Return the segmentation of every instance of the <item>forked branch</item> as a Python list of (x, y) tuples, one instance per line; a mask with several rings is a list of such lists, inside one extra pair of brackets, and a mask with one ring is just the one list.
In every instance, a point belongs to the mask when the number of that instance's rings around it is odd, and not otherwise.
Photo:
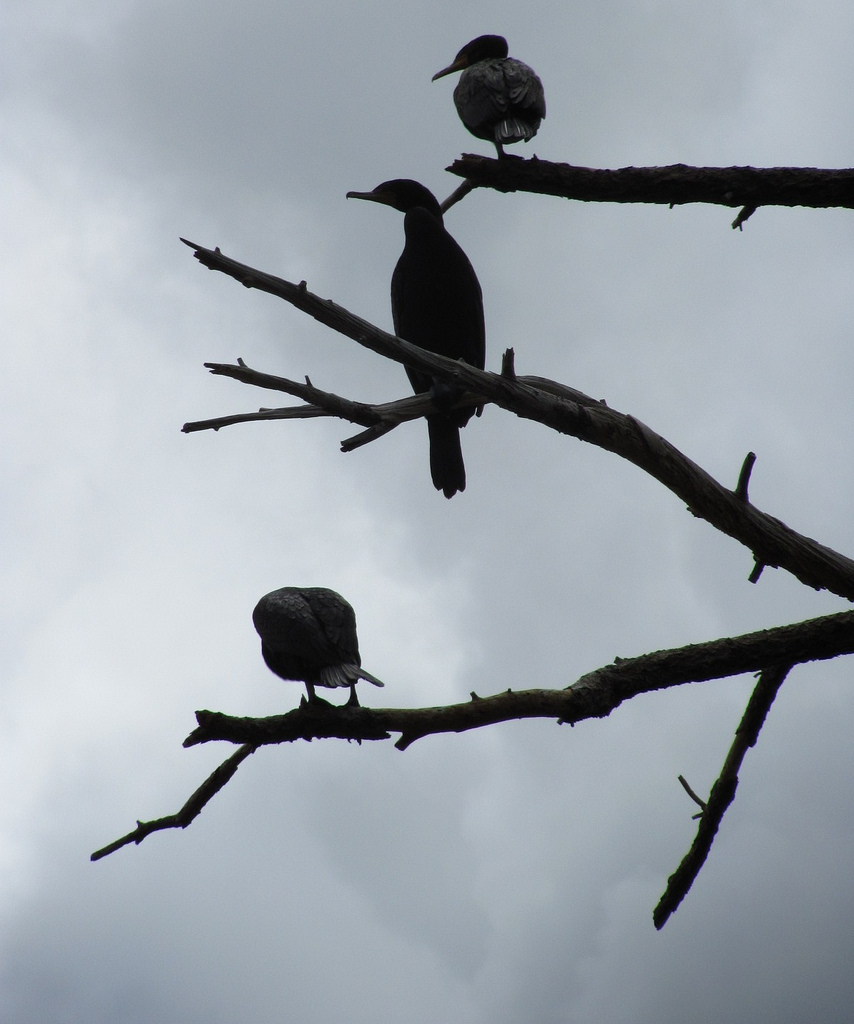
[[(643, 423), (560, 383), (537, 377), (517, 377), (511, 373), (495, 374), (424, 350), (380, 329), (347, 310), (308, 291), (305, 282), (296, 285), (234, 261), (217, 250), (210, 250), (185, 241), (203, 265), (231, 276), (249, 288), (257, 288), (280, 297), (326, 325), (376, 353), (426, 373), (508, 411), (617, 454), (651, 475), (684, 501), (692, 513), (751, 549), (757, 566), (784, 567), (806, 585), (818, 590), (825, 589), (854, 601), (854, 561), (794, 531), (779, 520), (757, 509), (746, 498), (746, 479), (736, 491), (725, 487)], [(247, 367), (232, 367), (232, 375), (245, 374)], [(313, 400), (320, 405), (322, 392), (317, 392)], [(327, 411), (340, 415), (330, 403)], [(219, 363), (215, 372), (224, 372)]]
[[(389, 432), (401, 423), (423, 417), (437, 410), (428, 394), (418, 394), (396, 401), (373, 404), (354, 401), (314, 387), (307, 378), (305, 384), (252, 369), (241, 358), (234, 364), (204, 363), (212, 374), (226, 376), (257, 387), (284, 392), (304, 399), (306, 404), (301, 406), (260, 410), (256, 412), (229, 415), (208, 420), (188, 422), (183, 425), (182, 432), (189, 433), (210, 429), (216, 430), (239, 423), (269, 420), (337, 417), (369, 428), (359, 434), (342, 442), (341, 451), (351, 451)], [(464, 392), (455, 402), (444, 406), (442, 410), (479, 404), (479, 398)]]
[[(259, 746), (304, 740), (337, 738), (360, 742), (385, 740), (398, 733), (395, 747), (403, 751), (419, 738), (443, 733), (467, 731), (517, 719), (550, 718), (561, 724), (606, 717), (623, 702), (641, 693), (762, 670), (767, 666), (823, 660), (854, 652), (854, 612), (845, 612), (783, 627), (624, 659), (586, 674), (565, 689), (510, 690), (483, 698), (472, 692), (469, 702), (441, 707), (410, 709), (379, 709), (306, 703), (283, 715), (260, 718), (237, 717), (209, 711), (197, 711), (197, 727), (183, 743), (187, 747), (214, 741), (227, 741), (240, 748), (215, 771), (176, 814), (148, 822), (138, 822), (135, 830), (91, 855), (95, 861), (158, 830), (186, 827), (232, 776), (241, 762)], [(756, 737), (745, 729), (741, 738), (749, 745)], [(740, 763), (731, 756), (727, 763), (736, 772)]]
[(792, 665), (770, 667), (762, 671), (750, 699), (721, 772), (700, 815), (698, 831), (690, 850), (668, 881), (667, 887), (653, 913), (654, 926), (660, 930), (687, 894), (705, 862), (725, 812), (734, 800), (738, 783), (738, 773), (748, 749), (755, 745), (769, 710)]

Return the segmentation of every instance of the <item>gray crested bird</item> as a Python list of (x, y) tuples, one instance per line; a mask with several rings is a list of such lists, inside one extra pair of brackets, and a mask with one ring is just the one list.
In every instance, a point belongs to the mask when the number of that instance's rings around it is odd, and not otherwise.
[(534, 71), (521, 61), (508, 57), (508, 44), (502, 36), (484, 35), (469, 42), (461, 49), (451, 64), (434, 75), (432, 81), (461, 70), (462, 75), (454, 91), (454, 102), (461, 120), (470, 133), (495, 144), (499, 158), (506, 157), (502, 146), (520, 141), (527, 142), (536, 135), (542, 119), (546, 117), (546, 105), (542, 83)]

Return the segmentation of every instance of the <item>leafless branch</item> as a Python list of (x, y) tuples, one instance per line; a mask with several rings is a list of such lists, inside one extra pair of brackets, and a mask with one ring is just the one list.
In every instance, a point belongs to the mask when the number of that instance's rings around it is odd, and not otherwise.
[(736, 497), (745, 502), (748, 500), (748, 494), (749, 482), (753, 467), (756, 461), (756, 454), (752, 451), (747, 454), (742, 465), (735, 491)]
[(678, 205), (701, 203), (743, 208), (731, 226), (739, 229), (759, 206), (829, 208), (854, 208), (854, 169), (715, 167), (692, 167), (681, 164), (659, 167), (608, 169), (595, 169), (533, 159), (500, 160), (473, 154), (465, 154), (446, 169), (464, 178), (469, 186), (490, 188), (503, 192), (524, 191), (582, 201)]
[[(792, 665), (782, 665), (763, 670), (752, 694), (719, 777), (715, 783), (701, 815), (697, 834), (690, 850), (668, 881), (667, 887), (653, 913), (654, 926), (660, 930), (687, 894), (705, 862), (726, 810), (734, 800), (738, 783), (738, 772), (748, 749), (754, 746), (772, 704)], [(703, 803), (692, 793), (696, 802)]]
[(473, 183), (466, 180), (453, 191), (441, 204), (441, 210), (444, 213), (471, 192), (477, 186)]
[(672, 444), (630, 415), (626, 415), (557, 382), (536, 378), (491, 373), (429, 352), (393, 336), (339, 306), (308, 291), (304, 281), (299, 286), (234, 261), (217, 250), (209, 250), (184, 240), (202, 264), (231, 276), (245, 285), (279, 296), (326, 325), (376, 353), (446, 381), (508, 411), (617, 454), (651, 475), (684, 501), (691, 512), (751, 549), (757, 565), (785, 568), (805, 584), (818, 590), (827, 589), (849, 600), (854, 600), (854, 561), (794, 531), (779, 520), (759, 510), (734, 491), (725, 487), (676, 449)]
[[(208, 420), (184, 423), (182, 432), (190, 433), (208, 429), (218, 430), (222, 427), (245, 422), (326, 417), (337, 417), (370, 429), (342, 443), (342, 450), (349, 451), (381, 436), (401, 423), (425, 416), (437, 410), (428, 394), (411, 395), (399, 400), (378, 404), (370, 404), (351, 400), (339, 395), (316, 388), (308, 380), (305, 384), (252, 369), (241, 358), (234, 364), (204, 363), (212, 374), (227, 376), (253, 386), (279, 391), (306, 399), (307, 404), (302, 406), (260, 410), (256, 412), (231, 415)], [(442, 409), (479, 405), (481, 399), (464, 392), (454, 403)]]
[[(677, 778), (689, 796), (701, 809), (705, 809), (706, 805), (706, 801), (702, 800), (694, 791), (683, 776), (680, 774)], [(699, 818), (701, 815), (695, 815), (694, 818)]]
[[(93, 854), (93, 861), (129, 844), (140, 842), (153, 831), (187, 826), (232, 776), (240, 763), (259, 746), (304, 740), (337, 738), (360, 742), (390, 739), (393, 732), (400, 735), (394, 746), (403, 751), (420, 738), (450, 732), (458, 733), (516, 719), (551, 718), (561, 724), (606, 717), (622, 703), (638, 694), (755, 671), (772, 664), (796, 664), (854, 653), (854, 612), (843, 612), (800, 623), (616, 661), (583, 676), (565, 689), (510, 690), (483, 698), (472, 692), (469, 702), (441, 707), (408, 709), (381, 709), (306, 703), (283, 715), (260, 718), (239, 717), (203, 710), (196, 712), (197, 728), (184, 740), (184, 747), (215, 741), (238, 743), (239, 749), (205, 781), (177, 814), (136, 825), (137, 829)], [(741, 728), (744, 743), (756, 742), (746, 727), (750, 707)]]
[(226, 759), (191, 796), (177, 813), (147, 822), (137, 821), (137, 829), (90, 855), (90, 861), (96, 861), (131, 843), (138, 845), (150, 834), (157, 831), (175, 828), (186, 828), (198, 815), (204, 807), (233, 777), (241, 763), (258, 748), (256, 744), (245, 744)]

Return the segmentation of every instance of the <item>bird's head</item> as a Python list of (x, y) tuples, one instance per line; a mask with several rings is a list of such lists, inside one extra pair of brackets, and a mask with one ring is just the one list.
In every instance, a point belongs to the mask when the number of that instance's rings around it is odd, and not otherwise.
[(449, 66), (438, 72), (432, 77), (433, 81), (445, 76), (465, 69), (483, 60), (497, 58), (506, 58), (508, 54), (508, 45), (505, 37), (494, 35), (483, 35), (469, 42), (459, 51), (454, 60)]
[(388, 205), (404, 213), (417, 207), (423, 208), (441, 220), (441, 209), (437, 199), (426, 187), (411, 179), (394, 179), (382, 183), (369, 192), (349, 191), (346, 198), (356, 198)]

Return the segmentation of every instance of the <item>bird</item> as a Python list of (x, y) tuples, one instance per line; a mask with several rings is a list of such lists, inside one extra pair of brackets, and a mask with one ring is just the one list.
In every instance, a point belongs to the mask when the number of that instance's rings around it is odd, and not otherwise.
[(305, 682), (309, 702), (327, 704), (316, 695), (315, 687), (350, 687), (350, 697), (345, 706), (359, 706), (356, 690), (356, 681), (363, 679), (381, 688), (384, 683), (361, 667), (354, 609), (342, 596), (330, 589), (318, 587), (305, 588), (289, 586), (272, 591), (260, 599), (253, 612), (253, 622), (262, 642), (262, 657), (272, 672), (284, 679)]
[(536, 135), (542, 119), (547, 115), (543, 84), (532, 68), (518, 60), (508, 57), (508, 44), (503, 36), (483, 35), (469, 42), (460, 50), (451, 64), (434, 75), (432, 81), (461, 70), (462, 75), (454, 91), (455, 106), (464, 125), (474, 136), (493, 142), (500, 158), (506, 157), (502, 146), (523, 140), (527, 142)]
[[(392, 275), (391, 288), (392, 316), (396, 335), (430, 352), (465, 361), (470, 365), (482, 370), (485, 362), (485, 328), (481, 287), (476, 274), (466, 254), (445, 228), (439, 202), (426, 187), (410, 179), (394, 179), (382, 183), (369, 192), (348, 192), (347, 197), (382, 203), (404, 213), (405, 246)], [(415, 393), (429, 393), (435, 404), (448, 410), (427, 416), (431, 475), (434, 486), (448, 498), (466, 489), (466, 477), (460, 441), (460, 430), (475, 412), (475, 408), (449, 409), (461, 394), (459, 390), (437, 381), (428, 374), (407, 367), (406, 372)]]

